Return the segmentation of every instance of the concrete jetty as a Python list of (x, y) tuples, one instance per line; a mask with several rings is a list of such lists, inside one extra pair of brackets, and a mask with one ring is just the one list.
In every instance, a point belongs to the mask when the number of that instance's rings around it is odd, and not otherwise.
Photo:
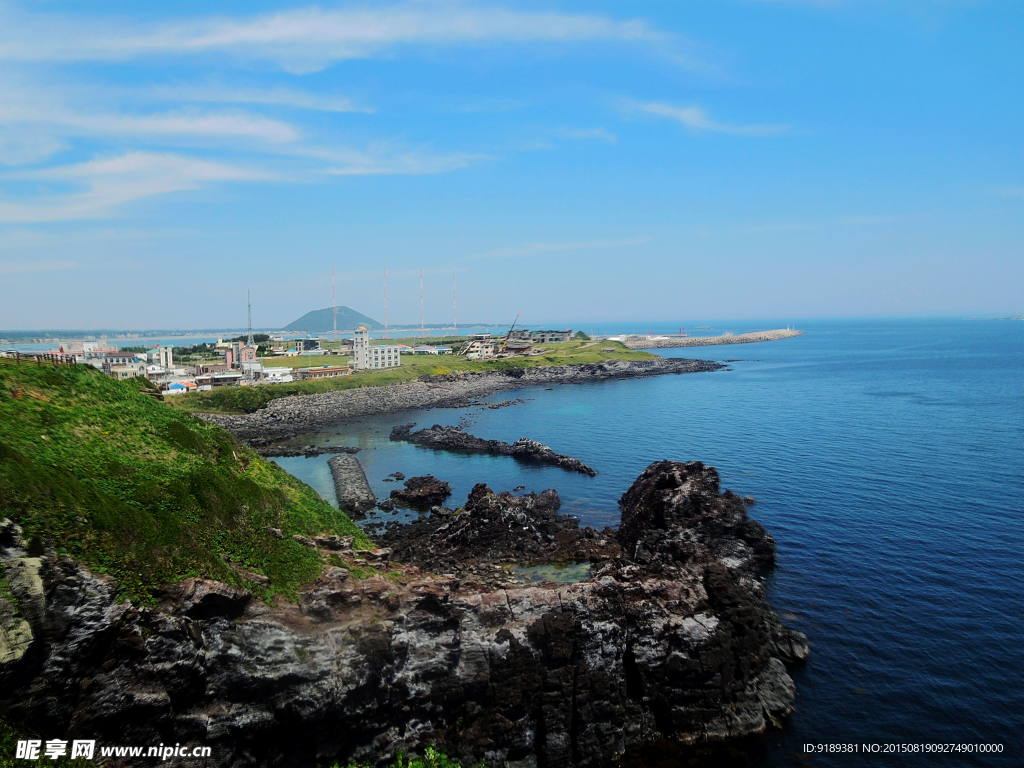
[(622, 336), (620, 340), (627, 348), (636, 350), (645, 349), (688, 347), (765, 342), (800, 336), (804, 332), (787, 329), (761, 331), (735, 335), (724, 335), (708, 337), (643, 336), (639, 335)]
[(338, 505), (342, 510), (352, 513), (362, 513), (376, 506), (376, 498), (367, 480), (364, 472), (358, 460), (354, 455), (342, 454), (333, 457), (327, 462), (333, 477)]

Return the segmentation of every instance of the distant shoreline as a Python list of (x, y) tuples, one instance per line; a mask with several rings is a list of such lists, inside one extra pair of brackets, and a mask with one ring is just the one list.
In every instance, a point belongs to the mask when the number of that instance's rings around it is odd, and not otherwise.
[(775, 329), (777, 330), (760, 331), (734, 335), (724, 335), (709, 337), (691, 337), (645, 336), (634, 335), (620, 337), (621, 343), (628, 348), (632, 350), (691, 347), (764, 342), (784, 339), (802, 335), (804, 331), (798, 331), (787, 329)]
[(256, 447), (268, 446), (317, 429), (328, 424), (340, 423), (363, 417), (424, 408), (466, 406), (473, 400), (499, 391), (544, 384), (571, 384), (669, 374), (708, 372), (726, 368), (723, 364), (702, 360), (655, 357), (649, 360), (610, 360), (602, 363), (574, 364), (559, 366), (539, 366), (498, 371), (458, 372), (423, 380), (286, 397), (273, 400), (264, 408), (249, 414), (196, 413), (195, 415), (215, 423)]

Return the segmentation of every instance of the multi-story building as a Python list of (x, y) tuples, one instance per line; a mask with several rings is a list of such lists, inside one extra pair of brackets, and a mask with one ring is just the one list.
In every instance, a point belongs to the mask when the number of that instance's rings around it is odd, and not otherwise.
[(401, 365), (401, 351), (397, 345), (374, 345), (370, 343), (369, 331), (364, 327), (360, 327), (355, 332), (353, 351), (354, 369), (359, 370), (367, 370), (393, 368)]
[(530, 341), (535, 344), (554, 343), (569, 341), (573, 338), (573, 330), (543, 330), (531, 331), (524, 329), (512, 331), (509, 335), (509, 339), (513, 339), (523, 341)]
[(257, 346), (247, 346), (244, 342), (231, 342), (231, 345), (225, 351), (225, 363), (230, 367), (242, 367), (247, 363), (254, 363), (257, 359)]
[(142, 362), (137, 361), (132, 363), (120, 364), (111, 364), (105, 365), (103, 369), (105, 373), (113, 378), (121, 380), (126, 379), (146, 376), (146, 364)]
[(468, 336), (466, 341), (459, 350), (458, 354), (467, 357), (467, 359), (483, 359), (493, 357), (496, 350), (496, 340), (488, 333), (474, 334)]

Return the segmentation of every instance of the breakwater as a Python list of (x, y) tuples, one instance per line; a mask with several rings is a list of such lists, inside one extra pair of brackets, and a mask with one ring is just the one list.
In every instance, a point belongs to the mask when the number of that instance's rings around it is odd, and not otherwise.
[(712, 371), (724, 368), (723, 364), (702, 360), (654, 358), (640, 361), (610, 360), (601, 363), (558, 366), (541, 366), (482, 372), (459, 372), (408, 382), (275, 399), (264, 408), (251, 414), (196, 414), (225, 428), (255, 446), (265, 445), (314, 430), (322, 426), (368, 416), (429, 407), (461, 407), (469, 405), (471, 400), (503, 390), (537, 385), (593, 382), (607, 380)]
[(349, 513), (360, 514), (374, 507), (376, 503), (376, 498), (368, 482), (364, 472), (358, 460), (353, 455), (341, 454), (331, 458), (328, 463), (334, 482), (337, 499), (339, 507)]
[(709, 337), (688, 337), (646, 336), (636, 335), (622, 337), (622, 343), (628, 348), (633, 350), (667, 348), (676, 348), (764, 342), (790, 338), (800, 335), (804, 332), (786, 329), (778, 329), (733, 335), (724, 335)]

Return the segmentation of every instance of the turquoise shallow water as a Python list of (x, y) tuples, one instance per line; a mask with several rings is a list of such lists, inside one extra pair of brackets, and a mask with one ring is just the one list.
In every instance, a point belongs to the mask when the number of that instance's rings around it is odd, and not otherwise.
[[(799, 689), (798, 710), (784, 727), (757, 741), (743, 758), (749, 765), (786, 766), (932, 765), (981, 766), (1024, 765), (1024, 655), (1022, 651), (1024, 504), (1024, 322), (984, 320), (806, 322), (804, 337), (772, 343), (664, 351), (665, 355), (739, 360), (729, 371), (498, 393), (489, 402), (522, 396), (526, 403), (498, 410), (479, 408), (406, 413), (367, 420), (316, 436), (364, 447), (358, 455), (378, 496), (395, 487), (382, 479), (392, 472), (434, 475), (452, 483), (456, 505), (479, 480), (497, 490), (557, 488), (567, 510), (591, 525), (616, 525), (618, 498), (646, 465), (660, 458), (703, 461), (719, 468), (724, 486), (759, 499), (751, 512), (778, 540), (778, 566), (770, 581), (770, 600), (790, 624), (809, 635), (813, 658), (792, 672)], [(528, 435), (597, 468), (597, 478), (519, 464), (507, 458), (453, 455), (387, 441), (392, 424), (455, 424), (463, 417), (475, 435), (509, 441)], [(954, 754), (805, 755), (801, 746), (808, 742), (907, 743), (1002, 743), (1002, 755)], [(279, 459), (279, 463), (333, 500), (326, 456), (313, 459)]]

